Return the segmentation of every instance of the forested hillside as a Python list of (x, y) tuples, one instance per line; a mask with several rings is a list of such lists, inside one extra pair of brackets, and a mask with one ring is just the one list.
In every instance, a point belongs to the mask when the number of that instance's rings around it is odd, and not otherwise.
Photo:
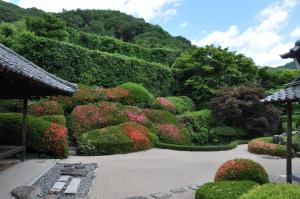
[(59, 13), (47, 13), (36, 8), (24, 9), (17, 6), (0, 0), (0, 42), (9, 47), (48, 71), (71, 82), (107, 87), (113, 87), (129, 81), (141, 84), (157, 96), (179, 95), (185, 95), (190, 97), (195, 101), (197, 106), (207, 106), (211, 98), (217, 95), (219, 89), (226, 87), (241, 86), (261, 87), (271, 92), (282, 87), (286, 83), (293, 80), (300, 73), (296, 70), (287, 69), (287, 67), (275, 68), (257, 66), (252, 59), (236, 52), (232, 52), (225, 48), (212, 46), (200, 47), (193, 46), (190, 41), (182, 37), (174, 37), (157, 25), (153, 25), (135, 17), (117, 11), (105, 10), (79, 10), (63, 11)]

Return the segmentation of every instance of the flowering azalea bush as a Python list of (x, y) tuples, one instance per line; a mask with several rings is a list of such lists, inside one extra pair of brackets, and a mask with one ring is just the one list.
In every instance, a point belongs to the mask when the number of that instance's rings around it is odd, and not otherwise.
[(130, 91), (124, 88), (120, 87), (116, 87), (112, 88), (109, 88), (103, 89), (103, 92), (105, 95), (109, 100), (113, 100), (118, 101), (118, 100), (129, 96), (130, 95)]
[[(248, 151), (252, 153), (259, 154), (260, 154), (283, 157), (283, 158), (287, 157), (287, 150), (285, 145), (281, 145), (272, 143), (270, 143), (272, 138), (256, 138), (258, 139), (251, 140), (248, 144)], [(293, 154), (294, 156), (294, 152), (293, 150)]]
[(165, 98), (167, 99), (174, 104), (176, 109), (176, 113), (181, 114), (188, 111), (194, 111), (195, 109), (195, 102), (194, 104), (193, 100), (186, 96), (170, 96)]
[(167, 111), (162, 110), (144, 109), (144, 112), (148, 119), (152, 122), (158, 124), (163, 124), (167, 123), (172, 124), (178, 124), (179, 122), (179, 121), (175, 115)]
[(53, 97), (53, 100), (56, 101), (62, 105), (64, 110), (69, 111), (70, 111), (75, 107), (78, 105), (81, 105), (90, 103), (94, 103), (107, 99), (105, 95), (105, 93), (102, 88), (87, 86), (83, 85), (79, 85), (79, 88), (77, 92), (72, 96), (59, 96)]
[(229, 160), (222, 164), (216, 173), (214, 180), (215, 182), (220, 181), (234, 181), (249, 180), (254, 181), (260, 184), (268, 183), (269, 182), (268, 175), (264, 168), (258, 163), (248, 159), (235, 159), (233, 160)]
[(82, 135), (78, 138), (78, 144), (79, 152), (86, 155), (104, 155), (122, 153), (126, 153), (135, 151), (146, 150), (152, 147), (151, 138), (151, 133), (149, 129), (143, 126), (136, 123), (130, 122), (126, 122), (116, 126), (110, 126), (105, 128), (93, 130)]
[(172, 113), (176, 113), (176, 108), (175, 104), (166, 98), (162, 97), (157, 97), (154, 102), (154, 108), (168, 111)]
[(43, 101), (34, 103), (29, 105), (29, 113), (32, 115), (36, 116), (51, 115), (63, 115), (64, 113), (62, 106), (58, 103), (54, 101), (44, 100)]
[[(66, 157), (68, 153), (68, 147), (67, 128), (61, 126), (55, 123), (47, 121), (43, 119), (32, 116), (28, 116), (27, 141), (27, 148), (32, 151), (44, 154), (49, 154), (54, 155), (59, 158)], [(20, 134), (22, 126), (22, 114), (18, 113), (0, 113), (0, 144), (9, 145), (19, 145), (21, 142), (20, 138)]]
[(188, 144), (190, 143), (190, 139), (188, 136), (185, 128), (178, 125), (170, 124), (159, 124), (157, 125), (158, 131), (158, 136), (162, 142), (166, 143), (175, 144)]

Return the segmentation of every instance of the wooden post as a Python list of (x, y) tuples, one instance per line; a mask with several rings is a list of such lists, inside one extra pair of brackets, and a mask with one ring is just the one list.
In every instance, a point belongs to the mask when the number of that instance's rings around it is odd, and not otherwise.
[(24, 147), (22, 157), (22, 161), (26, 160), (25, 159), (26, 149), (26, 134), (28, 122), (28, 100), (26, 97), (23, 102), (23, 116), (22, 133), (22, 146)]
[(286, 165), (287, 179), (287, 183), (292, 183), (292, 104), (291, 102), (287, 102), (287, 156)]

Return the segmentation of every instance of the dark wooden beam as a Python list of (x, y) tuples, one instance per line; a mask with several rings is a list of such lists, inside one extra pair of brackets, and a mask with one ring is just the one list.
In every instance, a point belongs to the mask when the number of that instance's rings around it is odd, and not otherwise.
[(287, 156), (286, 165), (287, 179), (287, 183), (292, 183), (292, 102), (287, 102)]
[(24, 102), (23, 105), (23, 118), (22, 135), (22, 145), (24, 149), (22, 157), (22, 161), (26, 160), (25, 159), (26, 149), (26, 134), (28, 122), (28, 100), (26, 97), (23, 102)]

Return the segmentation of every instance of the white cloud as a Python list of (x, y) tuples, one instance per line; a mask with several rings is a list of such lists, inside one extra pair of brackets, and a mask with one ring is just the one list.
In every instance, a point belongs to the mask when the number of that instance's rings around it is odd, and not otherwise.
[(187, 26), (188, 26), (188, 22), (186, 21), (181, 23), (180, 22), (179, 27), (183, 28)]
[(239, 28), (235, 25), (230, 26), (226, 32), (219, 31), (215, 31), (211, 33), (205, 37), (198, 40), (191, 41), (195, 44), (199, 46), (203, 46), (209, 44), (214, 44), (219, 45), (223, 47), (229, 47), (229, 49), (240, 52), (244, 54), (253, 58), (256, 63), (260, 65), (278, 66), (291, 60), (282, 60), (279, 55), (288, 51), (294, 44), (290, 42), (285, 42), (281, 32), (289, 16), (289, 12), (295, 7), (297, 0), (282, 0), (273, 3), (269, 6), (260, 12), (255, 18), (257, 20), (257, 24), (247, 28), (244, 32), (240, 32)]
[(3, 1), (11, 3), (13, 1), (11, 0), (3, 0)]
[(161, 16), (161, 18), (166, 19), (164, 20), (169, 20), (170, 19), (177, 14), (177, 10), (174, 8), (170, 9), (168, 9), (163, 12)]
[(298, 27), (294, 29), (290, 34), (291, 37), (298, 38), (300, 37), (300, 27)]
[(60, 12), (63, 8), (67, 10), (76, 9), (78, 8), (83, 9), (105, 9), (118, 10), (125, 13), (134, 15), (134, 16), (143, 18), (147, 21), (152, 19), (159, 18), (170, 17), (176, 14), (176, 7), (180, 6), (181, 0), (20, 0), (17, 4), (22, 7), (27, 8), (34, 7), (50, 12)]

